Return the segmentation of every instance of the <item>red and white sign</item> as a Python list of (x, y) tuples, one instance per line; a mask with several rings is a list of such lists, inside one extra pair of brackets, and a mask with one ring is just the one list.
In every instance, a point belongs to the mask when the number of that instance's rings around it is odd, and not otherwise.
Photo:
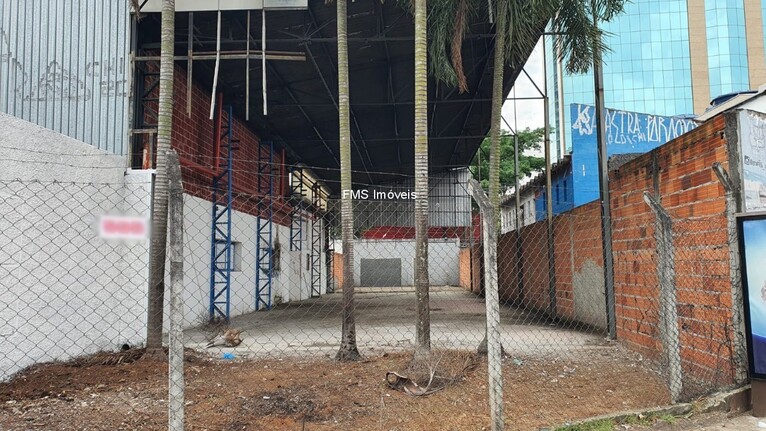
[(148, 238), (149, 230), (149, 222), (147, 218), (132, 216), (102, 215), (99, 221), (99, 236), (104, 239), (120, 239), (143, 240)]

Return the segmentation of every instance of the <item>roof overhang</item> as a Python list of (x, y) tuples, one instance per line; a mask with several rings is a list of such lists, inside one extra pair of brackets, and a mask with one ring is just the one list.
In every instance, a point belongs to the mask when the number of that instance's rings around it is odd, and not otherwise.
[[(218, 89), (240, 118), (245, 118), (246, 95), (249, 91), (250, 125), (263, 139), (270, 139), (278, 146), (285, 148), (291, 163), (306, 165), (336, 193), (339, 188), (339, 142), (338, 138), (336, 8), (322, 0), (309, 0), (307, 10), (271, 11), (266, 14), (266, 52), (305, 54), (305, 60), (267, 60), (266, 69), (268, 115), (262, 113), (261, 61), (250, 61), (249, 87), (245, 59), (223, 61), (219, 70)], [(348, 32), (353, 181), (358, 185), (385, 184), (414, 174), (414, 25), (411, 15), (394, 1), (376, 1), (352, 1), (348, 6)], [(462, 51), (469, 92), (462, 94), (454, 87), (428, 78), (429, 170), (434, 173), (468, 165), (490, 127), (493, 70), (494, 27), (485, 20), (470, 22)], [(250, 20), (250, 50), (260, 50), (261, 41), (261, 12), (228, 11), (222, 14), (222, 50), (244, 52), (248, 45), (248, 16)], [(194, 52), (210, 52), (216, 49), (217, 12), (195, 12), (194, 19)], [(149, 14), (138, 24), (138, 49), (158, 49), (160, 14)], [(193, 61), (193, 80), (212, 88), (215, 61)], [(176, 19), (176, 56), (186, 55), (189, 18), (179, 13)], [(523, 65), (505, 70), (504, 91), (506, 96)]]

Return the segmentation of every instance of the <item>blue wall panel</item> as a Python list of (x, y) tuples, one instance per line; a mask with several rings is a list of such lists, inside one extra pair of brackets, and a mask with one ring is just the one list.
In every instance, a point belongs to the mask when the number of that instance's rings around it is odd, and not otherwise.
[[(683, 118), (651, 115), (625, 111), (606, 109), (606, 135), (608, 156), (632, 153), (645, 153), (679, 136), (696, 127), (696, 123), (691, 120)], [(595, 108), (590, 105), (570, 104), (572, 147), (572, 165), (574, 189), (574, 206), (579, 206), (599, 198), (598, 171), (598, 162)]]

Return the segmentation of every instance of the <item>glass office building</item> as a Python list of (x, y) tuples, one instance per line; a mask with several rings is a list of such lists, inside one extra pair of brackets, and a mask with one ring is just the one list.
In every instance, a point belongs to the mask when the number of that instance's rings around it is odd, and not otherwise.
[[(604, 54), (604, 79), (605, 103), (608, 108), (668, 116), (701, 114), (709, 104), (711, 99), (724, 94), (756, 88), (766, 82), (766, 60), (764, 54), (764, 45), (766, 0), (634, 0), (626, 4), (625, 12), (603, 26), (610, 52)], [(547, 82), (551, 113), (552, 141), (559, 143), (557, 154), (571, 151), (571, 117), (569, 106), (575, 103), (594, 104), (594, 86), (592, 73), (581, 75), (568, 75), (555, 57), (551, 35), (546, 39)]]

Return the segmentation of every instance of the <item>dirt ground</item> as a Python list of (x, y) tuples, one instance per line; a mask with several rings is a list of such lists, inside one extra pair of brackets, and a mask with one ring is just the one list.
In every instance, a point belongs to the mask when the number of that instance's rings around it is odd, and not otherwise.
[[(387, 430), (481, 430), (488, 424), (486, 361), (478, 359), (474, 370), (468, 372), (462, 381), (427, 397), (412, 397), (389, 388), (385, 383), (386, 371), (404, 371), (410, 359), (406, 353), (382, 355), (357, 363), (339, 363), (324, 359), (223, 360), (188, 351), (185, 367), (186, 381), (186, 421), (188, 430), (328, 430), (332, 429)], [(46, 364), (33, 367), (15, 376), (10, 382), (0, 383), (0, 430), (166, 430), (167, 410), (167, 362), (137, 359), (139, 351), (118, 356), (108, 355), (86, 358), (64, 364)], [(508, 429), (531, 430), (614, 411), (668, 404), (667, 391), (657, 375), (648, 369), (640, 359), (615, 347), (581, 359), (506, 358), (503, 362), (505, 415)], [(467, 353), (448, 352), (442, 356), (442, 366), (462, 359)]]

